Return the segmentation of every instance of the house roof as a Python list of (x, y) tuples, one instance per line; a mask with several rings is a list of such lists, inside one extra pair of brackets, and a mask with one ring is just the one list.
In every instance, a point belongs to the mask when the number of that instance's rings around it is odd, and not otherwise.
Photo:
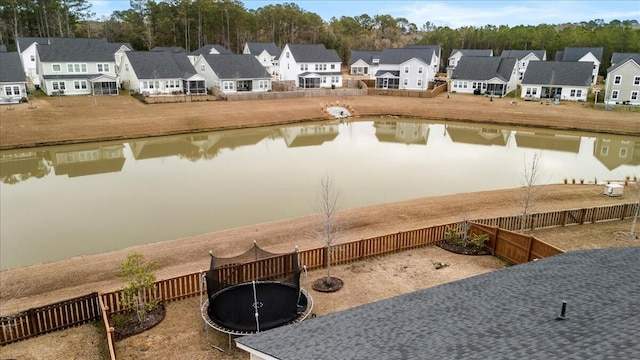
[[(34, 43), (45, 45), (55, 44), (61, 42), (71, 41), (85, 39), (87, 38), (69, 38), (49, 37), (51, 38), (43, 37), (17, 37), (17, 43), (18, 47), (21, 52), (23, 51)], [(91, 39), (107, 42), (106, 38), (93, 38)]]
[(430, 49), (434, 50), (437, 56), (439, 56), (441, 52), (441, 47), (440, 45), (412, 44), (408, 44), (404, 46), (404, 48), (419, 49)]
[(287, 44), (292, 55), (296, 62), (342, 62), (336, 51), (332, 49), (326, 49), (323, 44)]
[(203, 46), (196, 50), (191, 52), (190, 55), (198, 55), (219, 54), (233, 54), (233, 52), (227, 49), (220, 45), (214, 44), (209, 44)]
[(373, 63), (373, 59), (380, 59), (382, 52), (383, 51), (361, 51), (351, 50), (351, 55), (350, 64), (353, 64), (358, 61), (361, 60), (370, 65), (374, 64)]
[[(637, 310), (640, 296), (640, 261), (640, 247), (573, 251), (532, 262), (514, 266), (327, 315), (236, 339), (237, 343), (278, 359), (441, 359), (490, 359), (635, 358), (640, 351), (640, 314)], [(564, 300), (567, 304), (565, 320), (557, 320)]]
[(631, 58), (635, 59), (637, 63), (640, 63), (638, 60), (640, 57), (640, 53), (619, 53), (615, 52), (612, 54), (611, 61), (611, 65), (614, 66), (619, 63), (629, 58)]
[(497, 77), (503, 81), (508, 82), (511, 76), (517, 60), (514, 58), (507, 58), (487, 56), (463, 56), (454, 71), (452, 77), (454, 79), (483, 80), (488, 80)]
[(615, 63), (612, 55), (612, 66), (610, 66), (607, 70), (608, 73), (615, 70), (621, 66), (629, 61), (633, 61), (638, 65), (640, 65), (640, 53), (628, 53), (624, 54), (620, 53), (616, 53), (621, 54), (625, 56), (618, 56), (617, 55)]
[(564, 51), (557, 51), (554, 60), (557, 61), (569, 61), (573, 62), (579, 60), (590, 52), (600, 62), (602, 62), (603, 51), (603, 47), (565, 47)]
[(50, 44), (44, 44), (38, 43), (37, 49), (41, 62), (70, 62), (75, 61), (98, 62), (102, 61), (107, 62), (115, 62), (114, 54), (123, 46), (132, 49), (129, 43), (108, 43), (105, 39), (95, 38), (51, 38)]
[(205, 60), (220, 79), (245, 79), (270, 78), (270, 75), (257, 59), (252, 54), (228, 54), (224, 55), (203, 55), (203, 59)]
[(430, 64), (434, 54), (434, 49), (428, 48), (394, 48), (390, 49), (383, 49), (380, 59), (380, 64), (401, 64), (413, 58), (418, 59), (422, 61), (426, 64)]
[(19, 54), (16, 52), (0, 52), (0, 83), (17, 82), (26, 82), (25, 72), (24, 71)]
[(380, 77), (384, 75), (385, 74), (389, 74), (396, 77), (399, 77), (400, 73), (400, 71), (396, 70), (378, 70), (375, 75), (375, 77)]
[(196, 74), (196, 72), (188, 58), (186, 53), (162, 52), (130, 51), (125, 53), (135, 72), (138, 79), (183, 79), (188, 78)]
[(512, 57), (517, 59), (520, 60), (529, 55), (529, 54), (533, 54), (535, 56), (540, 60), (543, 60), (544, 56), (546, 52), (545, 50), (503, 50), (500, 56), (504, 58), (505, 57)]
[(279, 57), (282, 50), (274, 43), (253, 43), (249, 42), (246, 44), (249, 50), (252, 55), (256, 56), (265, 51), (276, 58)]
[(450, 54), (450, 57), (454, 55), (458, 52), (459, 52), (464, 56), (478, 56), (489, 57), (493, 56), (493, 53), (491, 49), (453, 49)]
[(151, 51), (158, 52), (181, 52), (186, 53), (187, 51), (183, 47), (177, 46), (173, 46), (169, 47), (155, 47), (150, 50)]
[(531, 61), (529, 64), (526, 72), (522, 80), (522, 84), (553, 85), (590, 86), (593, 69), (593, 63), (588, 62), (543, 61)]

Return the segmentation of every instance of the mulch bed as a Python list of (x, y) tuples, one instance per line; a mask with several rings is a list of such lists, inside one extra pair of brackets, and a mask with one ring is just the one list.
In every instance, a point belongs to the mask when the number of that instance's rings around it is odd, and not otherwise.
[(491, 255), (491, 253), (488, 249), (484, 248), (473, 247), (471, 246), (465, 247), (459, 244), (450, 243), (446, 242), (442, 242), (436, 245), (443, 249), (454, 253), (466, 255)]
[(123, 314), (115, 315), (121, 317), (117, 321), (111, 320), (114, 328), (115, 340), (121, 340), (133, 335), (138, 334), (152, 328), (163, 320), (166, 312), (163, 304), (159, 304), (155, 309), (148, 313), (146, 318), (143, 322), (139, 322), (138, 317), (135, 311), (131, 311)]
[(327, 277), (323, 277), (314, 281), (312, 288), (317, 291), (329, 293), (330, 292), (335, 292), (341, 289), (344, 284), (342, 280), (338, 278), (331, 277), (327, 281)]

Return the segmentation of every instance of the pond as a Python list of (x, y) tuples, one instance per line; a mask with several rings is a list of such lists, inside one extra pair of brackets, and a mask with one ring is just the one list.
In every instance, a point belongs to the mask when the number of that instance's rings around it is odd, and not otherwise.
[(340, 190), (341, 209), (433, 196), (517, 187), (522, 184), (525, 163), (538, 153), (541, 157), (542, 183), (560, 183), (564, 180), (589, 183), (623, 179), (640, 175), (640, 137), (632, 137), (474, 124), (429, 122), (407, 119), (380, 118), (354, 122), (341, 122), (189, 134), (174, 136), (13, 150), (0, 152), (0, 267), (4, 269), (110, 251), (136, 245), (180, 238), (226, 229), (313, 213), (321, 177), (327, 173)]

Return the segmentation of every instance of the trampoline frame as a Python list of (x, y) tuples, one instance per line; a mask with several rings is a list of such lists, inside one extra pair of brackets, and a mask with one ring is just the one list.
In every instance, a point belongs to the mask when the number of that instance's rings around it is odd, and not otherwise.
[[(204, 286), (206, 282), (205, 278), (205, 274), (201, 271), (200, 294), (200, 311), (203, 322), (203, 330), (211, 329), (228, 335), (228, 351), (226, 351), (220, 347), (211, 343), (209, 338), (208, 342), (211, 347), (228, 354), (231, 352), (232, 346), (231, 341), (233, 336), (242, 336), (254, 334), (261, 331), (247, 332), (249, 331), (238, 331), (221, 326), (216, 323), (210, 318), (208, 313), (209, 299), (208, 297), (203, 301)], [(313, 305), (313, 299), (309, 293), (304, 289), (300, 287), (300, 292), (307, 298), (307, 308), (295, 319), (279, 325), (280, 326), (288, 325), (301, 322), (312, 315)], [(269, 283), (283, 284), (289, 286), (286, 282), (278, 281), (253, 281), (254, 285), (262, 283), (262, 284)]]

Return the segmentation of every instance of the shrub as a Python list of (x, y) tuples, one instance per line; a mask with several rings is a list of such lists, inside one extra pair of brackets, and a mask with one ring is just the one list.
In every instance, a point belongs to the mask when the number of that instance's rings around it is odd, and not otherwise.
[(143, 255), (135, 253), (128, 256), (127, 260), (120, 265), (120, 274), (123, 280), (127, 281), (128, 285), (123, 290), (123, 297), (121, 301), (121, 305), (136, 312), (139, 322), (146, 320), (147, 314), (159, 305), (159, 301), (151, 296), (152, 295), (156, 278), (152, 271), (157, 267), (157, 263), (145, 263)]
[(479, 248), (484, 248), (486, 244), (489, 240), (489, 238), (488, 234), (474, 234), (469, 241), (469, 244), (474, 247)]

